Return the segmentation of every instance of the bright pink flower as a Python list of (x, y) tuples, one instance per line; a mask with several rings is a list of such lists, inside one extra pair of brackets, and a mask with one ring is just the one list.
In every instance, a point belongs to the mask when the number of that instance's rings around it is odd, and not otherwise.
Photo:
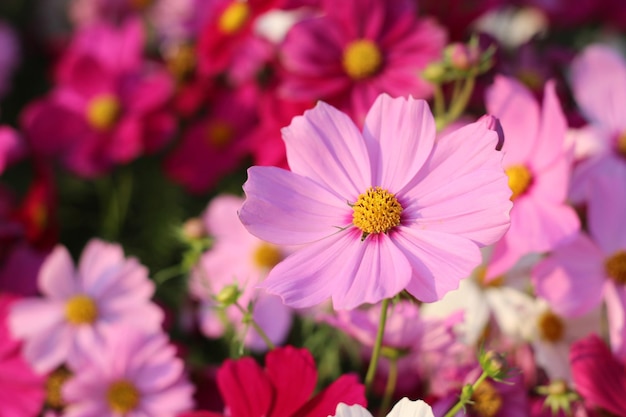
[[(212, 199), (203, 216), (207, 233), (215, 239), (210, 250), (203, 254), (198, 266), (193, 271), (190, 282), (190, 291), (195, 297), (203, 302), (201, 309), (201, 329), (208, 337), (221, 337), (225, 331), (224, 318), (214, 300), (217, 295), (228, 286), (237, 285), (241, 292), (238, 302), (245, 307), (253, 302), (253, 318), (275, 344), (282, 344), (291, 326), (292, 312), (278, 297), (268, 294), (256, 287), (266, 277), (269, 270), (289, 253), (288, 248), (281, 247), (263, 242), (249, 233), (243, 226), (236, 215), (243, 202), (243, 198), (232, 196), (222, 195)], [(244, 340), (245, 344), (255, 350), (265, 350), (267, 346), (257, 333), (249, 325), (242, 323), (243, 315), (235, 306), (228, 306), (226, 310), (226, 316), (238, 332), (247, 330)]]
[(182, 184), (189, 192), (199, 194), (207, 191), (218, 183), (222, 176), (236, 170), (250, 152), (250, 146), (247, 136), (257, 122), (254, 94), (249, 88), (242, 88), (233, 92), (223, 92), (217, 95), (209, 105), (211, 109), (210, 113), (202, 119), (194, 122), (182, 135), (182, 140), (175, 149), (171, 151), (165, 162), (165, 168), (167, 175), (177, 182)]
[(600, 408), (613, 414), (618, 417), (626, 417), (626, 368), (623, 362), (614, 357), (603, 341), (595, 334), (574, 344), (570, 351), (570, 361), (576, 390), (583, 398), (587, 406)]
[(332, 0), (324, 0), (323, 5), (323, 15), (298, 22), (289, 31), (281, 49), (282, 62), (287, 72), (281, 89), (287, 98), (300, 101), (312, 101), (321, 99), (351, 115), (360, 125), (368, 110), (380, 93), (387, 93), (394, 97), (411, 95), (418, 98), (425, 98), (431, 94), (432, 87), (418, 75), (430, 62), (440, 58), (446, 39), (446, 33), (432, 20), (418, 19), (412, 2), (408, 0), (390, 2), (383, 0), (346, 0), (339, 3)]
[(174, 346), (168, 343), (167, 335), (159, 331), (147, 334), (134, 328), (122, 326), (105, 326), (102, 333), (103, 340), (89, 344), (79, 366), (72, 369), (73, 375), (62, 387), (63, 399), (68, 403), (63, 415), (67, 417), (119, 417), (171, 417), (192, 407), (193, 387), (184, 375), (184, 365), (181, 359), (176, 357)]
[(24, 340), (24, 356), (38, 372), (46, 372), (69, 360), (79, 359), (85, 348), (92, 341), (99, 338), (104, 325), (125, 323), (147, 332), (159, 330), (163, 315), (162, 311), (149, 300), (154, 291), (154, 285), (148, 278), (147, 269), (134, 258), (125, 259), (121, 246), (92, 239), (83, 250), (77, 271), (66, 248), (58, 245), (45, 261), (39, 273), (39, 289), (44, 298), (31, 298), (23, 299), (13, 305), (9, 322), (11, 330), (15, 337)]
[(397, 294), (405, 289), (423, 302), (438, 300), (460, 283), (482, 259), (478, 247), (496, 242), (509, 226), (510, 193), (501, 164), (501, 154), (495, 150), (498, 134), (488, 128), (485, 119), (461, 128), (435, 142), (435, 124), (426, 101), (380, 95), (367, 116), (362, 133), (345, 114), (322, 102), (296, 119), (283, 132), (291, 172), (273, 167), (253, 167), (248, 170), (249, 179), (244, 186), (247, 198), (240, 212), (240, 218), (249, 231), (263, 240), (282, 245), (307, 244), (273, 268), (262, 286), (282, 297), (286, 304), (296, 307), (314, 306), (332, 297), (335, 309), (352, 309), (364, 303), (374, 303)]
[(44, 384), (45, 378), (36, 374), (22, 357), (21, 344), (11, 336), (7, 325), (7, 321), (11, 304), (15, 302), (17, 298), (6, 293), (0, 293), (0, 404), (0, 417), (15, 417), (34, 416), (38, 414), (43, 404), (45, 396)]
[(507, 173), (512, 191), (513, 208), (511, 212), (511, 226), (502, 240), (497, 243), (488, 267), (487, 277), (492, 278), (504, 273), (525, 255), (549, 250), (562, 241), (574, 235), (581, 227), (576, 212), (566, 203), (571, 163), (571, 154), (564, 145), (567, 125), (556, 95), (554, 83), (546, 84), (544, 101), (541, 109), (528, 89), (513, 79), (498, 76), (487, 94), (486, 102), (489, 112), (499, 118), (506, 137), (502, 150), (504, 155), (503, 164)]
[(233, 63), (235, 57), (245, 49), (247, 44), (253, 37), (253, 28), (257, 17), (280, 4), (284, 0), (252, 0), (248, 1), (228, 0), (213, 1), (204, 27), (198, 39), (197, 48), (198, 68), (201, 73), (207, 75), (215, 75), (228, 69)]
[(23, 140), (16, 130), (8, 126), (0, 125), (0, 174), (4, 172), (8, 165), (12, 164), (26, 155), (27, 150)]
[(357, 377), (353, 375), (343, 375), (316, 395), (312, 395), (317, 381), (317, 372), (313, 358), (307, 350), (287, 346), (272, 350), (266, 355), (265, 369), (261, 368), (253, 358), (247, 357), (236, 360), (226, 360), (218, 372), (218, 385), (228, 411), (223, 414), (201, 411), (181, 414), (177, 417), (256, 417), (260, 416), (273, 417), (316, 417), (333, 415), (338, 403), (366, 405), (364, 386), (358, 382)]
[(141, 22), (133, 20), (118, 28), (100, 25), (78, 32), (69, 48), (63, 56), (57, 71), (57, 85), (48, 96), (31, 104), (22, 115), (22, 123), (26, 137), (31, 143), (35, 152), (60, 157), (67, 168), (81, 175), (92, 176), (105, 172), (118, 164), (125, 164), (146, 153), (154, 152), (163, 147), (172, 137), (175, 127), (175, 121), (168, 108), (174, 85), (168, 73), (155, 63), (144, 62), (142, 57), (143, 37)]

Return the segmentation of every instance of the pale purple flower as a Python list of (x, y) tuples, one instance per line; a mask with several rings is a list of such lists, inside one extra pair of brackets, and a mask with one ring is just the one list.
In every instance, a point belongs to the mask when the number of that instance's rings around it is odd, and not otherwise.
[(109, 324), (126, 324), (147, 332), (158, 331), (164, 314), (150, 299), (154, 292), (154, 284), (148, 278), (148, 270), (134, 258), (125, 258), (121, 246), (94, 239), (86, 245), (76, 270), (67, 249), (59, 244), (42, 264), (38, 278), (39, 289), (43, 297), (21, 299), (12, 306), (9, 324), (14, 337), (24, 340), (24, 356), (38, 372), (47, 372), (67, 361), (79, 359), (86, 345), (99, 338), (103, 326)]
[(147, 334), (134, 328), (122, 326), (106, 326), (102, 333), (104, 341), (90, 344), (79, 367), (72, 369), (74, 376), (65, 383), (62, 389), (64, 399), (68, 404), (63, 415), (67, 417), (171, 417), (188, 410), (193, 406), (193, 387), (184, 375), (183, 361), (175, 356), (175, 347), (169, 343), (166, 335), (160, 331)]
[(331, 298), (336, 309), (352, 309), (364, 303), (375, 303), (405, 290), (424, 302), (436, 301), (451, 290), (481, 262), (479, 247), (496, 242), (509, 227), (510, 191), (501, 163), (501, 154), (495, 150), (499, 135), (488, 128), (489, 118), (470, 124), (437, 140), (434, 120), (426, 102), (410, 98), (393, 98), (383, 93), (368, 112), (362, 133), (347, 115), (322, 102), (302, 116), (295, 117), (289, 127), (282, 129), (291, 171), (273, 167), (251, 167), (244, 188), (247, 198), (240, 211), (241, 220), (251, 233), (272, 243), (288, 245), (307, 244), (273, 268), (262, 285), (270, 292), (281, 296), (286, 304), (296, 307), (313, 306)]

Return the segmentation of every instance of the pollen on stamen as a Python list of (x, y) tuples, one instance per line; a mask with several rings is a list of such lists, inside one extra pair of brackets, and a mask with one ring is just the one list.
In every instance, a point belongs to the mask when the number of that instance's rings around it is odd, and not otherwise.
[(235, 1), (226, 8), (220, 17), (218, 23), (219, 29), (224, 33), (229, 34), (233, 34), (241, 30), (249, 19), (251, 14), (250, 6), (246, 3), (241, 1)]
[(491, 383), (485, 380), (478, 385), (472, 396), (472, 403), (471, 408), (479, 417), (495, 417), (501, 409), (503, 405), (503, 400), (501, 395)]
[(508, 183), (509, 187), (512, 191), (512, 194), (510, 198), (513, 201), (520, 196), (526, 192), (530, 186), (532, 182), (532, 175), (529, 169), (522, 165), (514, 165), (506, 168), (506, 173), (508, 177)]
[(369, 187), (367, 191), (359, 196), (356, 202), (352, 205), (353, 211), (353, 224), (363, 232), (363, 238), (370, 234), (379, 233), (386, 233), (393, 228), (399, 225), (401, 221), (401, 215), (403, 208), (395, 196), (395, 195), (380, 187)]
[(565, 331), (565, 325), (562, 319), (551, 311), (546, 311), (538, 318), (537, 327), (538, 325), (540, 337), (544, 340), (550, 342), (555, 343), (559, 341), (563, 338)]
[(618, 284), (622, 285), (626, 284), (626, 250), (622, 250), (615, 253), (605, 261), (605, 270), (608, 277)]
[(135, 385), (131, 382), (125, 379), (121, 379), (112, 383), (109, 387), (106, 395), (108, 404), (111, 410), (119, 414), (125, 414), (135, 409), (139, 405), (140, 397), (140, 393)]
[(86, 295), (81, 294), (73, 297), (68, 300), (65, 306), (66, 319), (71, 323), (75, 325), (90, 324), (97, 320), (98, 314), (98, 308), (94, 300), (90, 297)]
[(346, 73), (354, 80), (358, 80), (370, 77), (379, 71), (382, 63), (382, 55), (377, 45), (372, 41), (365, 39), (362, 39), (351, 42), (345, 49), (343, 55), (343, 66)]

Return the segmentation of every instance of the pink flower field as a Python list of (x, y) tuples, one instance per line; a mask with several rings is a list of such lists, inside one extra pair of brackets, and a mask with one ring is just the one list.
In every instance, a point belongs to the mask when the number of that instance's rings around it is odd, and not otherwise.
[(0, 1), (0, 417), (626, 417), (626, 4), (618, 0), (16, 0)]

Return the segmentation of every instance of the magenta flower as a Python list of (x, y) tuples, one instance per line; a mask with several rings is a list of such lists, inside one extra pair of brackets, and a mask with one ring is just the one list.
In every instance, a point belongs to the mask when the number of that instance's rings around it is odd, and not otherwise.
[(6, 293), (0, 293), (0, 405), (0, 417), (16, 417), (37, 415), (43, 404), (45, 396), (44, 384), (45, 378), (36, 374), (24, 359), (21, 352), (21, 344), (11, 336), (7, 324), (10, 307), (18, 298)]
[(503, 274), (526, 254), (546, 252), (577, 232), (580, 226), (576, 212), (566, 202), (571, 166), (571, 152), (567, 150), (564, 143), (567, 125), (556, 95), (554, 82), (546, 84), (543, 104), (541, 108), (527, 88), (513, 79), (499, 76), (487, 92), (486, 101), (488, 111), (499, 118), (506, 137), (502, 150), (504, 154), (503, 163), (507, 173), (512, 191), (513, 208), (511, 212), (511, 227), (502, 239), (496, 245), (488, 267), (487, 279)]
[(175, 356), (176, 351), (173, 345), (169, 344), (166, 335), (159, 331), (147, 334), (134, 328), (122, 326), (107, 326), (102, 332), (104, 343), (98, 342), (89, 345), (79, 366), (72, 369), (74, 376), (65, 383), (62, 389), (63, 397), (68, 403), (63, 415), (67, 417), (120, 417), (171, 417), (192, 407), (193, 387), (185, 377), (183, 361)]
[(256, 417), (260, 416), (275, 417), (308, 417), (331, 416), (339, 403), (366, 405), (365, 390), (355, 375), (343, 375), (322, 391), (313, 396), (317, 381), (317, 370), (312, 356), (307, 350), (287, 346), (274, 349), (267, 354), (264, 369), (251, 357), (246, 357), (236, 360), (226, 360), (220, 368), (217, 375), (218, 386), (226, 406), (225, 414), (203, 411), (184, 413), (177, 417)]
[(249, 179), (244, 186), (247, 198), (240, 211), (240, 219), (251, 233), (274, 244), (290, 245), (307, 244), (273, 268), (262, 285), (270, 292), (280, 295), (286, 304), (296, 307), (314, 306), (331, 297), (335, 308), (348, 309), (394, 296), (405, 289), (422, 301), (435, 301), (457, 286), (482, 260), (478, 247), (496, 242), (509, 226), (510, 192), (501, 163), (501, 154), (495, 150), (498, 134), (488, 128), (489, 120), (482, 120), (459, 129), (435, 142), (435, 124), (426, 101), (380, 95), (367, 116), (361, 133), (349, 117), (323, 102), (292, 121), (283, 131), (290, 171), (272, 167), (253, 167), (248, 170)]
[(432, 87), (418, 75), (430, 62), (439, 59), (446, 41), (446, 34), (433, 20), (417, 19), (413, 1), (404, 0), (391, 2), (384, 0), (344, 0), (339, 4), (332, 0), (321, 1), (325, 14), (298, 22), (288, 32), (281, 50), (282, 63), (286, 70), (282, 91), (287, 98), (300, 101), (312, 101), (321, 99), (345, 111), (361, 123), (367, 111), (380, 93), (387, 93), (393, 96), (412, 96), (422, 98), (431, 95)]
[(38, 278), (39, 289), (44, 298), (29, 298), (20, 300), (13, 305), (9, 321), (10, 329), (15, 337), (24, 340), (24, 356), (38, 372), (47, 372), (69, 360), (79, 359), (85, 348), (92, 340), (100, 338), (103, 325), (124, 323), (147, 332), (159, 330), (163, 314), (157, 306), (149, 301), (155, 286), (148, 278), (147, 269), (134, 258), (125, 259), (121, 246), (94, 239), (89, 242), (83, 251), (77, 271), (65, 246), (57, 246), (42, 265)]

